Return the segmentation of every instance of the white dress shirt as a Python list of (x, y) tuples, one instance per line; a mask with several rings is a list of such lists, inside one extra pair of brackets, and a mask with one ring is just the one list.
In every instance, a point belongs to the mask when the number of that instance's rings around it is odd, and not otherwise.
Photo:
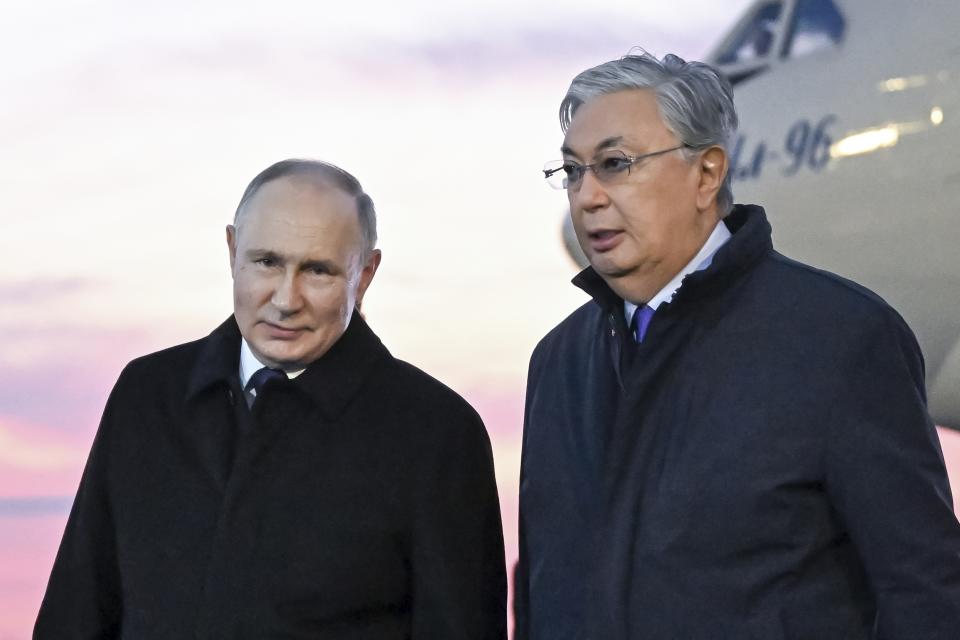
[[(241, 338), (240, 358), (239, 375), (241, 387), (251, 400), (257, 395), (255, 389), (247, 389), (248, 382), (255, 372), (267, 366), (258, 360), (253, 353), (246, 340)], [(286, 372), (287, 377), (292, 379), (303, 373), (304, 369), (291, 372)]]

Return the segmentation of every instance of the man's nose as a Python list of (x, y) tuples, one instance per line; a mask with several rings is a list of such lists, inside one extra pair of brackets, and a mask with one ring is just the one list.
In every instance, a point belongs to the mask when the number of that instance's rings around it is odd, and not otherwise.
[(282, 279), (277, 285), (272, 296), (271, 301), (272, 305), (285, 315), (293, 314), (300, 310), (303, 304), (303, 299), (299, 275), (296, 270), (286, 270), (283, 275)]
[(610, 202), (604, 186), (597, 178), (592, 169), (585, 171), (580, 181), (579, 188), (572, 195), (571, 204), (576, 204), (577, 208), (587, 211), (591, 211), (603, 208)]

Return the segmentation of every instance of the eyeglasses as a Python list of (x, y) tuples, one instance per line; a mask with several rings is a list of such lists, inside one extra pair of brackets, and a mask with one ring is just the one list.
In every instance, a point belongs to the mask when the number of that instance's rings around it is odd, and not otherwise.
[(645, 159), (668, 153), (688, 146), (680, 145), (672, 148), (657, 151), (636, 156), (629, 156), (619, 151), (609, 151), (602, 154), (592, 163), (586, 164), (580, 164), (567, 160), (557, 160), (549, 162), (544, 166), (543, 173), (551, 187), (561, 190), (578, 190), (583, 178), (588, 169), (593, 171), (596, 178), (602, 183), (609, 184), (624, 176), (629, 175), (633, 165)]

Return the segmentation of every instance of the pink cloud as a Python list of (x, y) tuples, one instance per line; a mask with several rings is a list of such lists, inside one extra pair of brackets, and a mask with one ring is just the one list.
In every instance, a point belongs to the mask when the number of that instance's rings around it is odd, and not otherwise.
[(68, 278), (50, 278), (40, 277), (27, 280), (0, 282), (0, 304), (7, 308), (13, 305), (35, 304), (55, 300), (80, 293), (84, 293), (101, 286), (102, 283), (94, 279), (74, 277)]
[(475, 387), (464, 391), (463, 395), (477, 411), (483, 419), (491, 438), (511, 440), (520, 437), (523, 417), (524, 391), (523, 387), (515, 388), (498, 389), (494, 387)]
[[(150, 350), (146, 333), (134, 330), (124, 331), (86, 327), (61, 326), (46, 328), (16, 326), (3, 328), (8, 345), (0, 356), (0, 499), (8, 501), (0, 506), (0, 515), (63, 511), (74, 494), (107, 397), (120, 370), (129, 359)], [(72, 285), (63, 284), (62, 289), (69, 289)]]
[(5, 567), (0, 574), (0, 640), (29, 638), (66, 521), (67, 512), (61, 514), (24, 518), (0, 518), (0, 566)]
[[(72, 497), (78, 484), (95, 428), (68, 433), (0, 416), (0, 499), (30, 499), (56, 497)], [(4, 505), (0, 503), (0, 516), (4, 515)], [(62, 507), (62, 501), (57, 503)]]
[(145, 331), (104, 329), (91, 327), (59, 326), (44, 328), (1, 326), (7, 345), (0, 357), (0, 418), (16, 422), (28, 423), (40, 430), (88, 433), (97, 425), (105, 401), (121, 369), (130, 359), (152, 350), (151, 339)]
[[(524, 388), (511, 388), (477, 387), (464, 392), (464, 396), (481, 416), (490, 436), (496, 468), (505, 546), (505, 555), (508, 577), (509, 596), (512, 600), (514, 590), (513, 579), (513, 569), (518, 557), (518, 515), (519, 473), (524, 397)], [(511, 627), (513, 622), (511, 605), (509, 613)]]
[(540, 20), (536, 23), (521, 24), (480, 21), (468, 29), (440, 31), (434, 39), (408, 42), (399, 40), (377, 42), (376, 48), (362, 45), (341, 54), (343, 64), (352, 71), (351, 76), (367, 82), (422, 89), (424, 79), (440, 82), (446, 91), (459, 86), (469, 87), (492, 80), (530, 83), (542, 78), (562, 92), (564, 85), (557, 85), (553, 73), (560, 73), (567, 82), (578, 71), (622, 55), (639, 46), (659, 54), (677, 52), (686, 56), (701, 57), (706, 54), (705, 46), (719, 37), (720, 31), (692, 32), (688, 27), (669, 32), (650, 25), (639, 12), (636, 17), (613, 21), (608, 17), (594, 14), (569, 16), (566, 20)]

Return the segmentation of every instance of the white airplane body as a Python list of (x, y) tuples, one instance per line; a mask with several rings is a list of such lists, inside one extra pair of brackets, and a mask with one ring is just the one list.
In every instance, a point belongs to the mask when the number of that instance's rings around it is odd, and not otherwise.
[(960, 429), (960, 161), (960, 38), (960, 3), (950, 0), (909, 3), (898, 0), (762, 0), (754, 4), (708, 59), (733, 79), (741, 128), (730, 149), (736, 201), (763, 204), (773, 225), (775, 247), (787, 255), (857, 281), (878, 293), (900, 312), (917, 335), (925, 357), (930, 411), (937, 424)]

